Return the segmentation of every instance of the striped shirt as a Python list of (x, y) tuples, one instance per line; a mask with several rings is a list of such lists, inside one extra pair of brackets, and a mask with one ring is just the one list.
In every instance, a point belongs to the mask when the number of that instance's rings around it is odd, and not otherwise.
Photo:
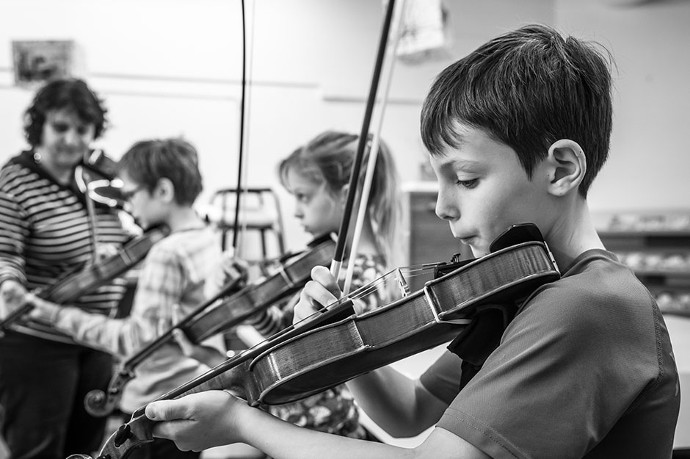
[[(0, 283), (12, 278), (31, 291), (46, 288), (65, 276), (79, 269), (93, 257), (92, 232), (84, 196), (73, 183), (66, 185), (59, 184), (35, 161), (31, 151), (26, 151), (9, 160), (0, 170)], [(125, 280), (117, 279), (81, 297), (72, 305), (87, 311), (108, 315), (114, 314), (125, 289)], [(128, 238), (115, 211), (105, 206), (95, 203), (96, 232), (99, 243), (122, 245)], [(14, 326), (17, 331), (60, 341), (72, 341), (63, 334), (33, 322), (24, 321)]]

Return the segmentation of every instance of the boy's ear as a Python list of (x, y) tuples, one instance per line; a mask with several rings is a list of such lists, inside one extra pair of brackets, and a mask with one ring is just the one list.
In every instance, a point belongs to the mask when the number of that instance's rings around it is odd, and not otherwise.
[(582, 149), (577, 142), (569, 139), (562, 139), (553, 143), (549, 149), (548, 156), (546, 160), (549, 168), (549, 192), (556, 196), (564, 196), (572, 190), (577, 190), (584, 177), (587, 167), (586, 158)]
[(159, 179), (157, 184), (155, 190), (157, 197), (165, 202), (173, 202), (175, 195), (175, 188), (173, 184), (170, 179), (166, 178)]

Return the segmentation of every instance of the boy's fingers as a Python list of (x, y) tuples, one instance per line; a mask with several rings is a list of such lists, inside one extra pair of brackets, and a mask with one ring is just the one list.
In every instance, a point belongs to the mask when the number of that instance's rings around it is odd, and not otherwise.
[(312, 280), (320, 284), (333, 295), (336, 299), (340, 296), (341, 292), (336, 280), (331, 273), (329, 269), (323, 266), (317, 266), (312, 269), (311, 274)]
[(186, 414), (187, 410), (184, 404), (175, 400), (163, 400), (149, 403), (145, 409), (145, 414), (149, 419), (157, 421), (168, 421), (182, 419), (186, 419)]
[(183, 319), (182, 306), (178, 304), (174, 304), (172, 308), (172, 319), (173, 325), (178, 323)]
[(190, 355), (193, 350), (193, 346), (182, 330), (178, 329), (173, 329), (172, 331), (173, 337), (180, 347), (185, 355)]

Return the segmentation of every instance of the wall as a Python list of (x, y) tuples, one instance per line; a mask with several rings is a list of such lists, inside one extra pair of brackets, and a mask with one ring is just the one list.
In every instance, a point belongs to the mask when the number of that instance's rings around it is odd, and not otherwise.
[[(116, 158), (134, 141), (145, 137), (183, 135), (199, 147), (206, 184), (205, 201), (213, 190), (236, 184), (239, 116), (241, 39), (240, 0), (3, 0), (0, 4), (0, 118), (5, 129), (0, 130), (1, 162), (24, 146), (21, 130), (21, 114), (31, 98), (31, 91), (12, 86), (11, 39), (74, 39), (82, 62), (79, 71), (107, 101), (113, 125), (101, 144)], [(690, 161), (684, 151), (683, 133), (690, 105), (690, 93), (683, 82), (690, 69), (688, 57), (690, 1), (658, 0), (625, 7), (612, 0), (494, 0), (488, 1), (446, 0), (449, 12), (451, 43), (447, 57), (417, 65), (396, 63), (382, 133), (395, 151), (403, 180), (417, 181), (424, 154), (418, 134), (419, 105), (431, 81), (441, 68), (496, 34), (528, 22), (550, 23), (571, 34), (598, 40), (609, 47), (617, 58), (614, 129), (611, 158), (591, 192), (590, 202), (593, 209), (687, 208), (690, 183), (685, 177)], [(328, 127), (359, 132), (383, 12), (380, 0), (248, 0), (252, 84), (249, 103), (247, 181), (254, 186), (275, 185), (275, 162), (311, 136)], [(290, 248), (300, 248), (307, 239), (291, 217), (292, 205), (288, 196), (277, 187), (282, 199)]]

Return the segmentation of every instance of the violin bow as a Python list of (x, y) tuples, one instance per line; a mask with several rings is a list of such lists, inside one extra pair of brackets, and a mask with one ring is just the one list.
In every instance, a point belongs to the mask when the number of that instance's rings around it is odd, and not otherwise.
[[(350, 260), (354, 260), (357, 253), (360, 238), (367, 211), (368, 202), (381, 140), (381, 130), (392, 78), (396, 52), (399, 41), (402, 21), (404, 14), (405, 0), (402, 0), (398, 9), (398, 16), (394, 22), (395, 28), (391, 30), (390, 35), (392, 36), (391, 43), (387, 48), (389, 54), (388, 59), (384, 58), (384, 62), (388, 62), (384, 72), (385, 74), (381, 101), (379, 105), (378, 115), (371, 142), (369, 149), (369, 156), (362, 188), (362, 193), (360, 200), (350, 252)], [(343, 295), (347, 295), (350, 291), (351, 283), (354, 271), (354, 263), (349, 263), (347, 269), (343, 290)]]
[(240, 109), (239, 143), (238, 158), (237, 186), (235, 195), (236, 199), (235, 204), (233, 228), (233, 237), (231, 251), (232, 255), (235, 256), (238, 248), (239, 240), (240, 218), (240, 208), (243, 182), (242, 178), (244, 169), (245, 131), (245, 112), (247, 89), (247, 45), (246, 22), (245, 0), (241, 0), (242, 43), (242, 67), (241, 86)]
[[(88, 173), (85, 166), (81, 166), (81, 171), (82, 179), (85, 184), (85, 189), (84, 196), (87, 213), (88, 222), (91, 230), (90, 235), (90, 240), (92, 248), (91, 262), (95, 266), (98, 262), (98, 257), (97, 253), (98, 247), (98, 238), (97, 223), (95, 213), (95, 206), (89, 194), (89, 186)], [(91, 152), (88, 148), (84, 153), (83, 160), (84, 164), (88, 164), (89, 157)]]
[(385, 15), (368, 97), (365, 109), (365, 113), (358, 141), (357, 149), (352, 168), (344, 211), (340, 226), (334, 255), (330, 270), (334, 278), (338, 279), (342, 265), (344, 253), (349, 231), (351, 215), (354, 205), (358, 182), (365, 149), (368, 142), (368, 135), (374, 106), (376, 101), (378, 86), (380, 79), (385, 52), (395, 4), (395, 0), (389, 0)]

